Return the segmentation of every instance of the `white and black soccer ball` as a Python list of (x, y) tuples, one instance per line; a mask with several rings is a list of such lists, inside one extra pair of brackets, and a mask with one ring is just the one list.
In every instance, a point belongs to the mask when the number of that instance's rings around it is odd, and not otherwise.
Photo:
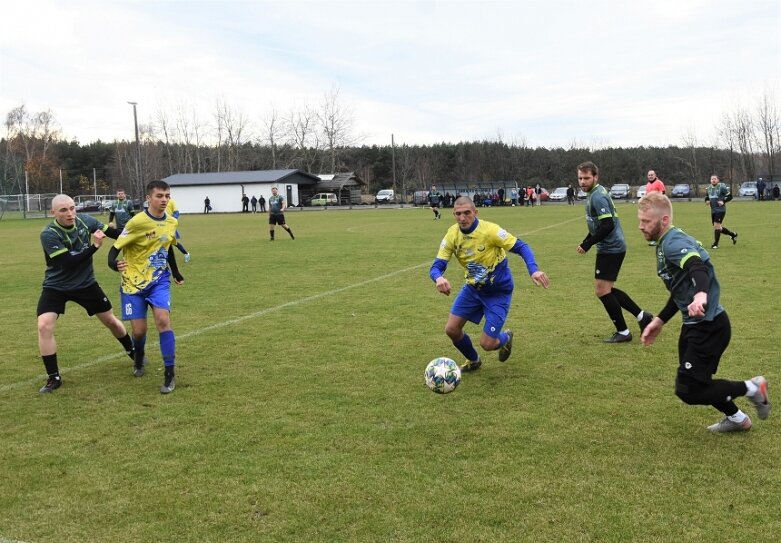
[(456, 389), (461, 380), (461, 370), (455, 361), (446, 357), (439, 357), (429, 362), (425, 369), (424, 376), (426, 386), (435, 393), (442, 394), (446, 394), (451, 392)]

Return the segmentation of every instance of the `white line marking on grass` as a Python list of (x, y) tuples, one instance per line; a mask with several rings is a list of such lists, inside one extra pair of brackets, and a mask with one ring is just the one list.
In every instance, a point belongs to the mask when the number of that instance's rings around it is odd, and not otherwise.
[[(430, 265), (430, 261), (419, 264), (339, 288), (291, 301), (232, 319), (210, 325), (203, 328), (176, 335), (177, 341), (188, 338), (198, 336), (207, 332), (234, 325), (284, 309), (317, 300), (377, 282)], [(106, 355), (86, 363), (60, 370), (61, 374), (69, 373), (73, 371), (90, 368), (99, 364), (127, 356), (123, 353), (116, 353), (111, 355)], [(41, 376), (27, 380), (0, 386), (0, 394), (24, 386), (29, 386), (41, 381)], [(524, 236), (533, 234), (548, 229), (558, 227), (583, 217), (578, 217), (562, 222), (542, 227), (524, 234)], [(146, 342), (148, 347), (156, 347), (159, 342)], [(1, 539), (0, 543), (4, 543)]]

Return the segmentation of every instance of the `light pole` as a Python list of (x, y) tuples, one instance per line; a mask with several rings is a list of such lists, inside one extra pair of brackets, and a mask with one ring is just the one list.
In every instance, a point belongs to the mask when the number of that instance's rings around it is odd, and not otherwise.
[(136, 162), (137, 184), (138, 185), (137, 190), (143, 193), (143, 184), (141, 178), (142, 165), (141, 164), (141, 152), (140, 147), (138, 126), (137, 117), (137, 102), (127, 101), (128, 104), (132, 105), (133, 109), (135, 133), (136, 151)]

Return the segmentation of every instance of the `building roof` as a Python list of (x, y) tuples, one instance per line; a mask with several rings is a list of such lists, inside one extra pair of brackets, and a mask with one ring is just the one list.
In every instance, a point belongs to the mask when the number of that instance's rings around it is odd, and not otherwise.
[(320, 178), (312, 174), (296, 169), (286, 170), (267, 170), (232, 172), (191, 173), (171, 175), (163, 180), (172, 186), (234, 185), (239, 184), (268, 183), (283, 183), (287, 180), (296, 182), (300, 185), (313, 185), (320, 181)]
[(359, 178), (354, 172), (346, 172), (348, 173), (328, 174), (319, 174), (317, 178), (321, 179), (317, 185), (317, 190), (328, 191), (339, 191), (344, 187), (360, 187), (365, 185), (366, 183)]

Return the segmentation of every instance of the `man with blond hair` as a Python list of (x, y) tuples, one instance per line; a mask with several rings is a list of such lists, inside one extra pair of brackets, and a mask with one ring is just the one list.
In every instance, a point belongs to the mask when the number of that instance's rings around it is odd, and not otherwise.
[(718, 369), (720, 360), (730, 341), (731, 327), (727, 313), (720, 303), (720, 286), (708, 253), (696, 240), (672, 224), (673, 218), (672, 204), (665, 195), (657, 192), (645, 195), (638, 203), (639, 228), (647, 241), (656, 241), (659, 246), (655, 249), (658, 275), (670, 293), (668, 303), (645, 328), (641, 337), (642, 345), (652, 346), (665, 324), (680, 310), (683, 320), (678, 343), (679, 366), (675, 383), (675, 394), (688, 405), (711, 405), (724, 415), (723, 419), (707, 428), (710, 432), (747, 432), (752, 426), (752, 420), (736, 406), (733, 399), (745, 395), (756, 409), (759, 418), (765, 420), (770, 412), (767, 381), (762, 375), (743, 381), (731, 381), (712, 378)]

